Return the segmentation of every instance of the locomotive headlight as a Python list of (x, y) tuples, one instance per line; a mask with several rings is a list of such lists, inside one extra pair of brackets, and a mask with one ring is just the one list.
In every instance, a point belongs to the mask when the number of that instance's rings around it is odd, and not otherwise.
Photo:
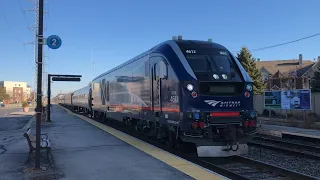
[(188, 91), (192, 91), (193, 89), (193, 85), (192, 84), (188, 84), (186, 87)]
[(253, 87), (252, 89), (252, 85), (248, 84), (246, 87), (246, 88), (248, 91), (252, 91)]

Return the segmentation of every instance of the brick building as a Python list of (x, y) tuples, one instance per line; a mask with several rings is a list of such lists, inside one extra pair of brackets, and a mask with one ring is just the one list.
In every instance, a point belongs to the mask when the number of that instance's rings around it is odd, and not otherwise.
[(7, 93), (10, 97), (10, 101), (9, 99), (8, 103), (19, 103), (23, 101), (28, 99), (30, 96), (30, 88), (27, 84), (26, 82), (22, 82), (4, 81), (0, 81), (0, 87), (5, 87)]

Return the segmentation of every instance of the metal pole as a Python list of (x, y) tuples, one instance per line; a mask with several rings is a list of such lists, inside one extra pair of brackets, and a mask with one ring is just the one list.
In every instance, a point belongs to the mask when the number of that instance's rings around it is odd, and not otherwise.
[(35, 164), (35, 168), (38, 169), (40, 168), (40, 142), (41, 128), (41, 124), (42, 104), (42, 59), (43, 53), (42, 55), (43, 47), (43, 8), (44, 10), (43, 4), (43, 0), (39, 0), (39, 14), (38, 19), (39, 17), (38, 36), (38, 70), (37, 89), (37, 94), (36, 121), (36, 153)]
[(51, 112), (50, 107), (50, 103), (51, 89), (51, 76), (52, 75), (48, 74), (48, 85), (47, 92), (48, 90), (47, 94), (48, 98), (47, 96), (47, 122), (51, 122), (50, 115), (50, 110)]

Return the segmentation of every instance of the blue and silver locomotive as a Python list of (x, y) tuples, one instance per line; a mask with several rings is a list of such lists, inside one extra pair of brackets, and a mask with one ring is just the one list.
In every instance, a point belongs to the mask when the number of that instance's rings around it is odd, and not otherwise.
[[(180, 37), (162, 43), (126, 62), (102, 74), (94, 79), (91, 84), (77, 92), (71, 93), (71, 103), (63, 100), (63, 104), (77, 110), (89, 113), (93, 116), (105, 120), (113, 120), (122, 121), (133, 126), (136, 130), (149, 136), (153, 136), (166, 141), (173, 146), (185, 143), (191, 143), (196, 146), (199, 157), (222, 157), (243, 154), (248, 152), (247, 141), (256, 131), (256, 113), (253, 106), (253, 88), (251, 79), (238, 60), (222, 45), (208, 41), (184, 40)], [(106, 59), (107, 62), (113, 59)]]

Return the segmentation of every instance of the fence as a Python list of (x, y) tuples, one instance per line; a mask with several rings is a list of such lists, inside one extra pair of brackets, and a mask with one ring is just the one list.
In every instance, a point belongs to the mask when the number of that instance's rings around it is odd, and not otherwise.
[[(320, 115), (320, 92), (313, 92), (315, 93), (311, 93), (311, 110), (307, 110), (306, 113), (314, 113), (318, 115)], [(254, 107), (257, 112), (258, 110), (258, 114), (263, 114), (264, 109), (264, 96), (262, 95), (254, 95)], [(296, 115), (305, 113), (304, 111), (298, 110), (290, 110), (272, 109), (278, 114), (285, 114), (287, 113), (298, 114)]]

